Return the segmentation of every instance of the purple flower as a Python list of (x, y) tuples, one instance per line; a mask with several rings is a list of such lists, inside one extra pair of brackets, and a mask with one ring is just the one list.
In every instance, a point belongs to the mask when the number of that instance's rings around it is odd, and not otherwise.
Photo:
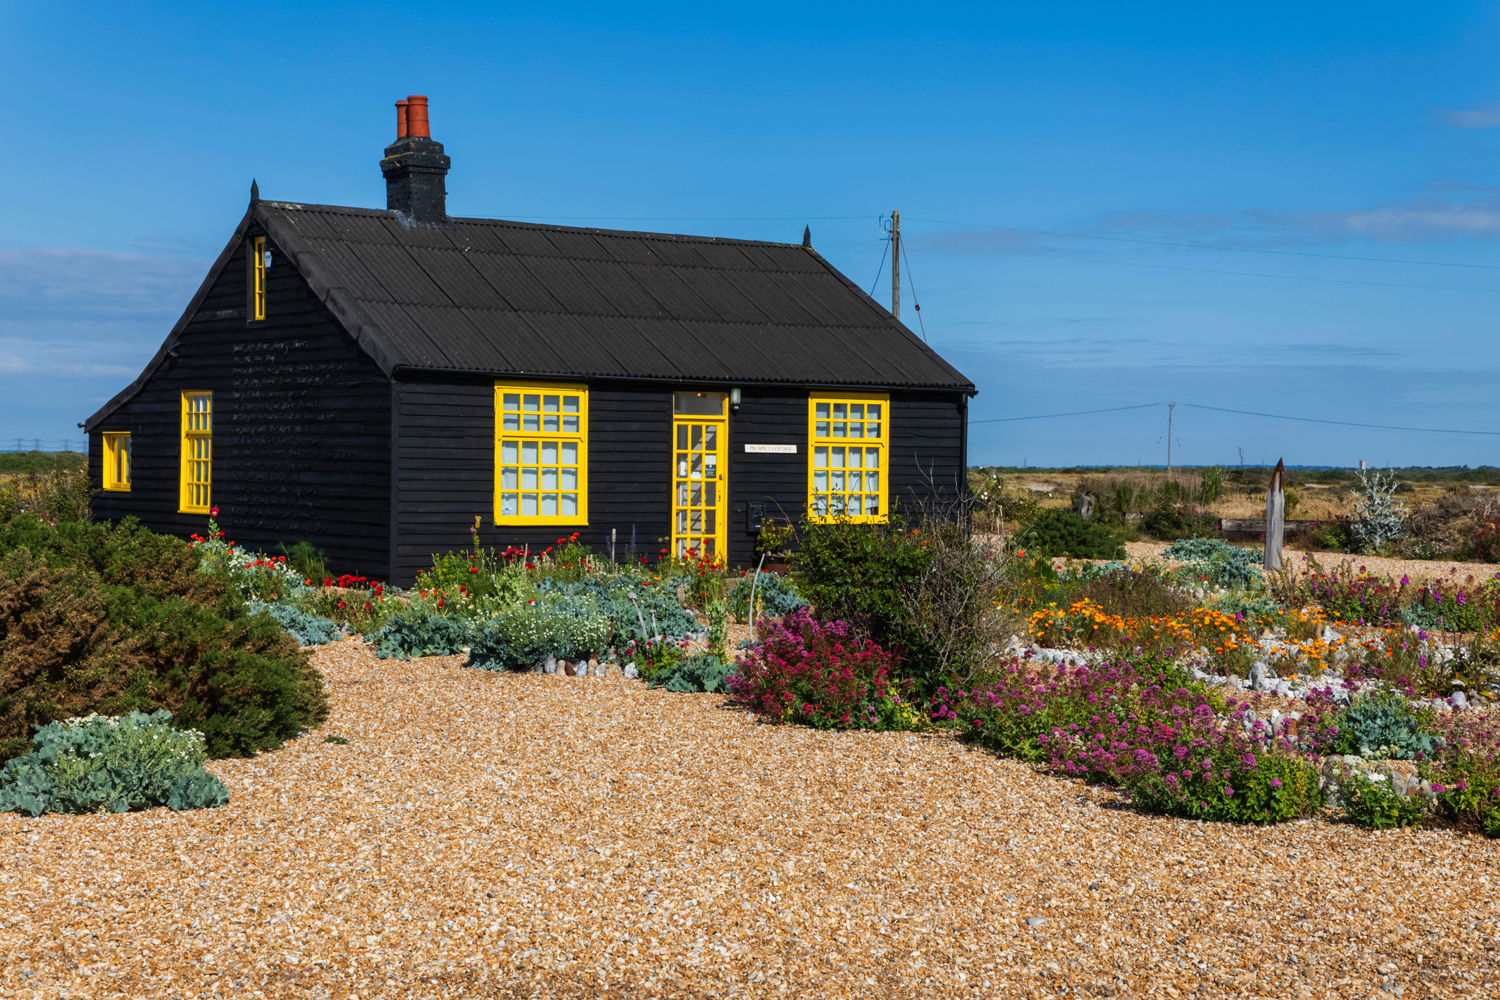
[(1270, 786), (1273, 788), (1278, 788), (1282, 787), (1282, 783), (1279, 779), (1273, 778), (1270, 782)]
[(1403, 587), (1407, 586), (1409, 583), (1409, 576), (1403, 575), (1399, 584)]

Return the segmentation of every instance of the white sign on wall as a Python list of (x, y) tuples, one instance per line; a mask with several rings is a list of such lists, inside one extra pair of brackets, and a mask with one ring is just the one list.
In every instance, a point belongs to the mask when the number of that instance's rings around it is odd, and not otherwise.
[(746, 453), (757, 454), (797, 454), (798, 446), (794, 444), (767, 444), (745, 443), (744, 449)]

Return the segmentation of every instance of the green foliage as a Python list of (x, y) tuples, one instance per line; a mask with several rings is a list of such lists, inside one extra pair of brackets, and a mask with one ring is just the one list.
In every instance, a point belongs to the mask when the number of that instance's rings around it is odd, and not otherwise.
[(28, 513), (0, 526), (0, 758), (24, 752), (30, 726), (94, 713), (121, 715), (135, 709), (172, 711), (175, 724), (203, 731), (210, 756), (244, 755), (278, 746), (287, 737), (321, 722), (329, 711), (320, 673), (270, 618), (249, 613), (230, 588), (226, 571), (199, 572), (200, 554), (181, 540), (147, 531), (131, 520), (114, 526), (77, 523), (51, 525)]
[[(486, 614), (497, 608), (528, 600), (536, 596), (536, 590), (529, 579), (523, 562), (498, 555), (492, 550), (480, 549), (476, 551), (460, 551), (434, 557), (433, 566), (418, 577), (414, 588), (420, 591), (431, 590), (443, 595), (458, 614)], [(465, 596), (473, 603), (465, 603), (460, 596)]]
[(1266, 825), (1284, 822), (1313, 814), (1323, 803), (1319, 772), (1295, 753), (1283, 752), (1257, 755), (1254, 768), (1234, 772), (1232, 786), (1224, 786), (1222, 777), (1195, 790), (1199, 794), (1185, 794), (1181, 783), (1175, 786), (1159, 773), (1149, 772), (1124, 780), (1123, 785), (1136, 803), (1148, 810), (1200, 820)]
[(1350, 522), (1346, 519), (1335, 519), (1335, 520), (1317, 523), (1308, 530), (1305, 537), (1311, 546), (1320, 550), (1341, 552), (1350, 550), (1353, 540)]
[(1088, 582), (1074, 595), (1074, 599), (1088, 599), (1106, 613), (1126, 618), (1152, 618), (1183, 614), (1192, 610), (1197, 603), (1179, 587), (1175, 580), (1155, 567), (1135, 569), (1114, 565), (1097, 574), (1089, 574)]
[(749, 599), (753, 581), (758, 617), (782, 617), (808, 605), (799, 595), (790, 580), (775, 573), (761, 572), (757, 580), (754, 573), (748, 573), (737, 581), (727, 595), (735, 618), (742, 622), (748, 622)]
[(657, 671), (649, 682), (650, 687), (660, 687), (670, 691), (682, 693), (728, 693), (727, 680), (732, 670), (732, 664), (726, 663), (720, 656), (709, 654), (700, 654), (683, 659), (669, 668)]
[(1423, 819), (1423, 806), (1418, 797), (1401, 794), (1395, 791), (1387, 777), (1373, 777), (1356, 768), (1346, 769), (1340, 780), (1340, 792), (1347, 815), (1359, 825), (1374, 829), (1389, 829), (1397, 827), (1419, 825)]
[(708, 620), (708, 633), (707, 637), (708, 649), (710, 653), (722, 658), (726, 655), (725, 643), (727, 630), (728, 606), (724, 600), (711, 601), (706, 610), (706, 616)]
[(1217, 538), (1195, 538), (1178, 539), (1162, 553), (1162, 558), (1186, 562), (1192, 578), (1203, 577), (1207, 583), (1217, 587), (1233, 589), (1244, 589), (1259, 586), (1263, 581), (1260, 566), (1264, 556), (1252, 550), (1232, 545)]
[(1407, 518), (1405, 505), (1393, 498), (1400, 484), (1393, 471), (1362, 470), (1358, 473), (1360, 484), (1350, 528), (1354, 550), (1370, 553), (1389, 543), (1399, 541), (1405, 533)]
[(1208, 511), (1191, 504), (1164, 499), (1142, 517), (1141, 531), (1154, 538), (1167, 541), (1201, 536), (1208, 537), (1218, 534), (1218, 519)]
[(52, 453), (33, 450), (34, 451), (0, 453), (0, 474), (31, 473), (41, 473), (59, 470), (85, 470), (87, 465), (87, 455), (75, 452), (62, 452)]
[(600, 611), (594, 598), (588, 595), (572, 596), (549, 594), (532, 603), (515, 604), (492, 612), (488, 618), (475, 618), (468, 633), (470, 655), (466, 665), (489, 670), (523, 670), (533, 668), (550, 656), (575, 662), (607, 649), (611, 633), (610, 621)]
[(1015, 541), (1031, 555), (1046, 558), (1125, 559), (1125, 553), (1119, 538), (1104, 525), (1096, 521), (1086, 521), (1072, 509), (1048, 509), (1042, 511), (1026, 531), (1017, 535)]
[(287, 604), (254, 601), (247, 602), (246, 609), (250, 614), (265, 613), (302, 646), (320, 645), (332, 642), (341, 634), (335, 622), (330, 619), (313, 615)]
[(402, 660), (419, 657), (457, 654), (468, 641), (468, 629), (463, 619), (442, 615), (434, 602), (424, 599), (410, 602), (393, 614), (390, 623), (365, 639), (377, 648), (375, 655), (381, 659), (393, 658)]
[(94, 492), (86, 469), (61, 467), (42, 471), (31, 470), (21, 476), (0, 482), (0, 523), (20, 514), (29, 512), (48, 522), (88, 522), (91, 518), (90, 505)]
[(1200, 470), (1202, 484), (1201, 489), (1201, 496), (1203, 504), (1211, 504), (1215, 502), (1223, 495), (1224, 477), (1224, 469), (1219, 466), (1209, 466)]
[(122, 812), (165, 805), (174, 810), (215, 807), (229, 802), (229, 792), (219, 780), (202, 766), (207, 757), (202, 733), (169, 727), (170, 712), (158, 711), (149, 715), (137, 711), (116, 719), (97, 715), (38, 726), (29, 754), (9, 760), (0, 772), (0, 811), (22, 811), (34, 816), (47, 812)]
[(799, 592), (815, 607), (819, 620), (847, 622), (885, 648), (901, 641), (904, 592), (919, 579), (928, 556), (897, 516), (888, 525), (857, 524), (842, 520), (805, 524), (794, 564)]
[(332, 576), (327, 563), (326, 555), (310, 542), (304, 540), (296, 543), (289, 548), (284, 543), (278, 544), (278, 549), (286, 558), (286, 562), (298, 572), (304, 580), (311, 580), (315, 585)]
[(1339, 738), (1334, 750), (1341, 754), (1352, 754), (1381, 759), (1405, 759), (1432, 758), (1443, 744), (1424, 730), (1423, 721), (1414, 711), (1406, 698), (1397, 691), (1384, 691), (1359, 695), (1335, 718), (1334, 723), (1339, 728)]
[[(699, 632), (699, 625), (695, 617), (678, 602), (670, 587), (654, 583), (649, 586), (627, 585), (615, 590), (603, 591), (609, 594), (598, 601), (599, 611), (607, 618), (616, 643), (657, 636), (678, 637)], [(636, 601), (629, 600), (629, 593), (634, 593)], [(644, 619), (646, 632), (642, 633), (641, 624)]]

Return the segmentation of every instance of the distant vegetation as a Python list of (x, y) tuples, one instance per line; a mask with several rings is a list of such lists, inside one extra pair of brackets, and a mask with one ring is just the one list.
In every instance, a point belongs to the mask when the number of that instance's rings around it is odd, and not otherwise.
[(77, 469), (85, 467), (87, 463), (87, 455), (75, 452), (52, 452), (30, 451), (0, 453), (0, 474), (37, 473), (48, 472), (60, 469)]

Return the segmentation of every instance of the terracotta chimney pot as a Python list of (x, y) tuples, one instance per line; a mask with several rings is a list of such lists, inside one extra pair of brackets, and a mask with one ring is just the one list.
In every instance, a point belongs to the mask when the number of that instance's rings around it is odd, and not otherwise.
[(396, 101), (397, 117), (397, 139), (404, 138), (408, 135), (407, 112), (409, 102), (405, 100)]
[(415, 138), (430, 138), (430, 125), (428, 117), (428, 97), (421, 95), (410, 95), (407, 99), (406, 119), (407, 125), (407, 136)]

